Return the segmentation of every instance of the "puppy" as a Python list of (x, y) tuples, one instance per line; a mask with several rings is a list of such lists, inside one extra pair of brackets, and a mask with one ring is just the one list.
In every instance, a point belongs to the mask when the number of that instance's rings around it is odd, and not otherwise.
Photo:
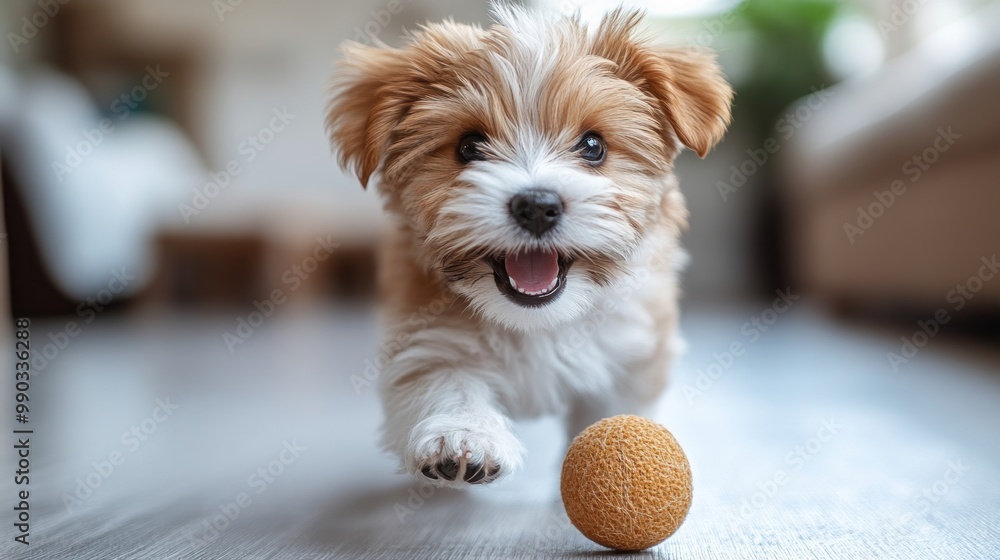
[(592, 30), (577, 17), (550, 18), (521, 8), (495, 8), (496, 24), (488, 29), (449, 22), (425, 26), (398, 49), (348, 43), (335, 82), (326, 125), (343, 167), (355, 171), (362, 184), (375, 183), (392, 222), (380, 260), (380, 295), (385, 305), (391, 359), (378, 378), (384, 413), (383, 443), (410, 472), (451, 488), (493, 482), (517, 469), (525, 451), (511, 430), (511, 419), (556, 414), (566, 417), (570, 437), (594, 421), (613, 414), (642, 411), (664, 389), (677, 338), (678, 269), (684, 257), (677, 240), (686, 226), (686, 208), (671, 168), (682, 146), (704, 156), (723, 134), (729, 122), (732, 92), (710, 54), (652, 46), (637, 30), (642, 14), (622, 9), (610, 13)]

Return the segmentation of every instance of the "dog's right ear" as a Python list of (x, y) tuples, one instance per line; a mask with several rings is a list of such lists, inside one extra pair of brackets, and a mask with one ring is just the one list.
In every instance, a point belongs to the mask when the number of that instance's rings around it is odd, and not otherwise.
[(326, 125), (331, 143), (339, 152), (339, 162), (342, 168), (353, 170), (365, 188), (378, 167), (393, 129), (405, 114), (410, 103), (408, 88), (400, 87), (407, 78), (407, 54), (405, 50), (385, 47), (372, 47), (349, 41), (343, 48), (344, 58), (338, 66), (333, 83), (333, 94), (328, 106)]
[(427, 98), (433, 91), (433, 84), (455, 79), (453, 68), (461, 58), (480, 48), (485, 31), (478, 27), (448, 21), (429, 25), (410, 35), (408, 45), (398, 49), (382, 45), (374, 47), (348, 41), (343, 48), (344, 57), (333, 80), (333, 95), (328, 107), (326, 123), (332, 145), (339, 149), (339, 160), (342, 167), (353, 171), (365, 187), (380, 166), (395, 129), (418, 100)]

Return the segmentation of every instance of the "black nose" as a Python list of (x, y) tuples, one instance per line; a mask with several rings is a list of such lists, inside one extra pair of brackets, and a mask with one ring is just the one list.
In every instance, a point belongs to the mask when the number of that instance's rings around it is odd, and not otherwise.
[(539, 237), (557, 224), (563, 212), (563, 205), (560, 197), (555, 192), (544, 190), (531, 190), (520, 193), (511, 199), (509, 205), (511, 215), (519, 225)]

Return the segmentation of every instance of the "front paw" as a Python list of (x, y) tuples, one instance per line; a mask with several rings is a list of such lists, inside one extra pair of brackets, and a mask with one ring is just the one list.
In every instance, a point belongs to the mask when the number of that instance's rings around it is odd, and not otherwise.
[(510, 473), (519, 466), (523, 452), (523, 447), (510, 431), (504, 419), (486, 419), (460, 415), (437, 415), (423, 420), (413, 428), (404, 460), (409, 471), (432, 480), (443, 486), (463, 487), (467, 484), (488, 484)]

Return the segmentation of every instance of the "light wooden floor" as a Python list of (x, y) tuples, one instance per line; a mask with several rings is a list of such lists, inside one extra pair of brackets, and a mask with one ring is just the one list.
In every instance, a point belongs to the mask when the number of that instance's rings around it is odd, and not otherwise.
[[(30, 548), (12, 543), (12, 476), (4, 474), (1, 558), (63, 559), (156, 558), (389, 558), (618, 558), (582, 537), (568, 522), (557, 499), (558, 471), (564, 442), (558, 425), (551, 418), (518, 426), (529, 448), (528, 467), (504, 485), (462, 493), (421, 487), (395, 469), (374, 443), (379, 414), (372, 386), (355, 393), (349, 378), (377, 356), (376, 327), (368, 310), (323, 309), (275, 316), (230, 355), (221, 334), (235, 325), (235, 316), (100, 317), (34, 378), (32, 385), (32, 519)], [(684, 325), (690, 348), (657, 417), (673, 431), (689, 455), (695, 479), (694, 507), (674, 538), (638, 558), (1000, 558), (1000, 355), (970, 353), (940, 337), (897, 373), (888, 366), (885, 353), (899, 347), (897, 336), (836, 325), (801, 307), (784, 316), (696, 398), (686, 399), (684, 388), (734, 341), (749, 342), (740, 325), (762, 310), (751, 307), (727, 311), (687, 310)], [(101, 484), (69, 512), (63, 502), (88, 476)], [(33, 325), (36, 344), (64, 325), (60, 320)], [(159, 423), (152, 416), (158, 398), (179, 407)], [(123, 436), (133, 425), (150, 432), (143, 442)], [(125, 460), (106, 477), (108, 458), (117, 452)], [(5, 444), (4, 473), (13, 473), (9, 443)], [(270, 465), (274, 476), (251, 476)]]

